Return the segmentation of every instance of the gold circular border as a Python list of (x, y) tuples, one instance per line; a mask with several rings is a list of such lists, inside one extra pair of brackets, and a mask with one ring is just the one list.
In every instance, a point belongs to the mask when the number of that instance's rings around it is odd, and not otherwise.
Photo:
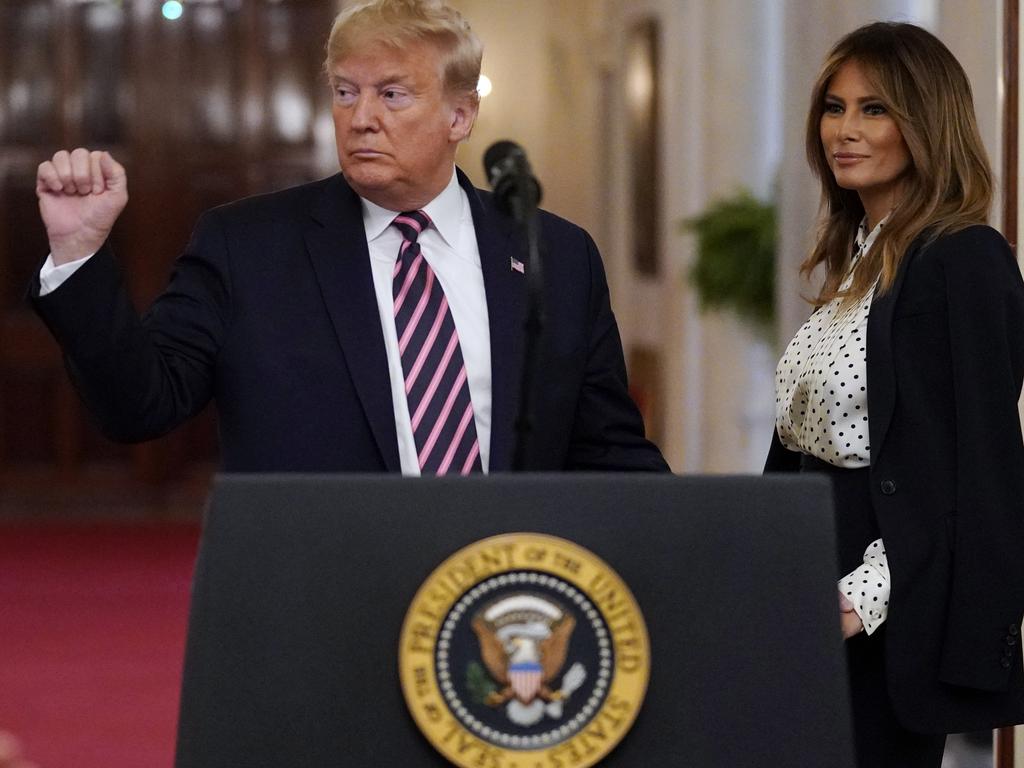
[[(650, 676), (650, 644), (643, 616), (631, 591), (615, 571), (596, 555), (566, 539), (539, 533), (511, 533), (489, 537), (462, 548), (434, 570), (415, 595), (403, 623), (399, 645), (399, 674), (405, 701), (419, 729), (442, 755), (461, 768), (486, 765), (490, 768), (547, 768), (569, 764), (576, 768), (589, 768), (608, 754), (630, 730), (643, 702)], [(543, 749), (500, 748), (481, 738), (462, 725), (449, 710), (438, 685), (434, 663), (436, 642), (444, 621), (454, 604), (473, 586), (494, 576), (521, 569), (550, 574), (578, 588), (602, 615), (611, 637), (615, 663), (608, 691), (600, 710), (572, 738)]]

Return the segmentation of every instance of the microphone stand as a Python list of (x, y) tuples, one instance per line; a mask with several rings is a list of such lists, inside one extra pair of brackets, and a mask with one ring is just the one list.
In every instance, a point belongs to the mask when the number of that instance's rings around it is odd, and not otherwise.
[(513, 471), (525, 471), (530, 469), (535, 422), (535, 405), (536, 383), (540, 357), (540, 343), (546, 319), (543, 291), (543, 272), (539, 240), (539, 228), (536, 204), (528, 204), (529, 195), (512, 195), (510, 200), (513, 218), (522, 225), (525, 236), (525, 270), (527, 282), (527, 306), (524, 327), (524, 351), (520, 385), (520, 393), (518, 414), (515, 424), (517, 438), (512, 467)]

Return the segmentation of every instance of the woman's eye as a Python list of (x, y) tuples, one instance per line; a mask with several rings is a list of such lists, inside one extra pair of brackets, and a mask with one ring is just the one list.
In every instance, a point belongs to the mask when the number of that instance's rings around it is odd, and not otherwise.
[(833, 102), (827, 102), (825, 105), (825, 113), (832, 114), (841, 114), (843, 110), (842, 106), (840, 104)]
[(886, 114), (886, 110), (884, 106), (880, 104), (868, 104), (870, 105), (865, 105), (864, 110), (865, 114), (874, 116)]

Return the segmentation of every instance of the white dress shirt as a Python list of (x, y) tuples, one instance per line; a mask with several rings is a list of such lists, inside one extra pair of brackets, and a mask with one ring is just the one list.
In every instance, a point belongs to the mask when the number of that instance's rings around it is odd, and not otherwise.
[[(471, 397), (483, 471), (488, 472), (491, 422), (491, 373), (489, 319), (479, 251), (468, 197), (459, 184), (453, 167), (451, 180), (445, 189), (422, 209), (434, 223), (417, 238), (424, 258), (434, 271), (446, 295), (459, 338)], [(392, 274), (402, 240), (400, 230), (390, 225), (399, 212), (388, 210), (362, 198), (363, 220), (387, 357), (402, 474), (418, 476), (420, 471), (408, 407), (393, 311)], [(49, 256), (40, 271), (40, 297), (55, 290), (92, 256), (56, 267)]]
[(58, 288), (86, 262), (94, 253), (75, 261), (56, 266), (53, 262), (51, 253), (45, 261), (40, 271), (40, 297), (45, 296)]

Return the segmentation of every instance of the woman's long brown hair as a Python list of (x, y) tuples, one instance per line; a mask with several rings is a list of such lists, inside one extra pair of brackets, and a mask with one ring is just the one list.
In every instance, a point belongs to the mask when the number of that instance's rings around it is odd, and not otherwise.
[[(912, 242), (924, 232), (929, 239), (976, 224), (986, 223), (993, 193), (992, 173), (977, 126), (970, 84), (958, 61), (940, 40), (924, 29), (908, 23), (876, 22), (855, 30), (840, 40), (829, 54), (814, 86), (806, 127), (806, 150), (810, 167), (823, 188), (816, 244), (801, 267), (801, 275), (808, 276), (820, 263), (825, 265), (825, 283), (813, 303), (819, 306), (839, 296), (846, 305), (866, 295), (878, 279), (879, 294), (891, 288), (901, 262)], [(838, 187), (820, 138), (820, 125), (830, 80), (845, 63), (856, 61), (900, 130), (909, 150), (912, 162), (903, 181), (901, 197), (875, 243), (857, 267), (849, 288), (839, 291), (849, 267), (856, 230), (865, 213), (857, 192)]]

